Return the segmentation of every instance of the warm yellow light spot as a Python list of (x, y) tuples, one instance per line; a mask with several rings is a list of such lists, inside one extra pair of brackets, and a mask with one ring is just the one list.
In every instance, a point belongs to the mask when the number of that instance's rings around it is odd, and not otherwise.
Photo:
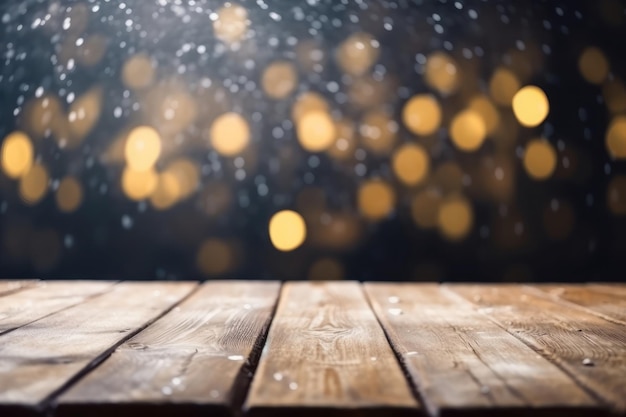
[(144, 171), (153, 167), (161, 153), (161, 139), (159, 133), (153, 128), (146, 126), (140, 126), (133, 129), (129, 134), (126, 141), (125, 150), (125, 158), (129, 167), (137, 171)]
[(224, 156), (231, 157), (240, 153), (248, 146), (250, 139), (250, 131), (248, 123), (241, 115), (233, 112), (229, 112), (221, 115), (214, 121), (210, 129), (210, 140), (213, 147), (218, 153)]
[(406, 144), (401, 147), (394, 153), (392, 161), (392, 166), (395, 174), (404, 184), (412, 186), (421, 183), (426, 177), (429, 171), (430, 164), (428, 155), (424, 148), (418, 145), (412, 144)]
[(380, 220), (388, 216), (393, 210), (395, 203), (395, 195), (392, 187), (382, 180), (375, 179), (363, 183), (359, 188), (357, 197), (359, 210), (365, 218), (375, 221)]
[(34, 149), (29, 137), (24, 133), (16, 131), (6, 136), (2, 144), (1, 153), (1, 161), (2, 169), (7, 176), (14, 179), (18, 178), (26, 174), (30, 169), (33, 163)]
[(344, 269), (340, 262), (332, 258), (322, 258), (313, 263), (310, 268), (308, 274), (308, 279), (315, 281), (325, 281), (342, 280), (344, 277)]
[(150, 197), (150, 201), (153, 207), (159, 210), (164, 210), (169, 208), (177, 202), (180, 196), (180, 187), (176, 177), (171, 172), (163, 172), (158, 177), (157, 185), (154, 191)]
[(364, 115), (363, 119), (359, 127), (360, 134), (363, 145), (374, 154), (384, 155), (390, 152), (394, 145), (398, 128), (397, 122), (385, 111), (377, 110), (373, 110)]
[(512, 103), (514, 113), (520, 124), (526, 127), (535, 127), (542, 123), (546, 118), (549, 112), (549, 102), (547, 97), (543, 90), (535, 86), (526, 86), (519, 90), (515, 95)]
[(618, 175), (612, 178), (608, 186), (606, 198), (607, 198), (607, 205), (612, 214), (618, 216), (626, 216), (626, 176), (622, 175)]
[(489, 88), (490, 94), (493, 99), (498, 105), (506, 107), (511, 107), (514, 96), (521, 88), (520, 82), (516, 75), (510, 70), (503, 68), (498, 68), (493, 74), (489, 84)]
[(336, 122), (336, 137), (334, 142), (327, 150), (328, 154), (335, 158), (343, 160), (349, 158), (353, 155), (357, 144), (354, 124), (351, 120), (343, 119)]
[(45, 167), (35, 163), (27, 173), (20, 178), (18, 190), (21, 198), (26, 204), (33, 205), (37, 204), (44, 196), (48, 187), (48, 173)]
[(441, 123), (442, 115), (440, 106), (436, 99), (431, 95), (415, 95), (405, 105), (402, 112), (402, 120), (405, 126), (413, 133), (417, 135), (429, 135), (434, 133), (439, 127)]
[(479, 114), (473, 110), (465, 110), (455, 116), (451, 124), (450, 131), (450, 135), (455, 146), (460, 150), (468, 152), (474, 151), (480, 148), (483, 143), (487, 133), (487, 129), (483, 120)]
[(578, 64), (579, 71), (585, 80), (593, 84), (601, 84), (607, 77), (610, 71), (608, 60), (602, 51), (595, 47), (589, 47), (584, 50), (579, 59)]
[(487, 135), (493, 134), (499, 126), (500, 120), (499, 112), (489, 98), (482, 96), (477, 96), (470, 101), (468, 108), (478, 113), (483, 120), (486, 128)]
[(311, 152), (318, 152), (328, 149), (333, 143), (336, 136), (336, 129), (335, 124), (331, 117), (328, 113), (321, 111), (310, 111), (302, 116), (297, 126), (297, 131), (298, 139), (303, 148)]
[(241, 41), (246, 34), (250, 22), (249, 21), (246, 9), (239, 5), (230, 3), (225, 3), (227, 4), (217, 11), (217, 18), (213, 22), (213, 28), (217, 38), (228, 44), (232, 44)]
[(463, 196), (453, 196), (443, 201), (439, 208), (437, 219), (438, 227), (441, 234), (448, 239), (453, 241), (457, 241), (465, 238), (472, 228), (473, 222), (473, 211), (469, 202)]
[(603, 96), (608, 109), (614, 114), (626, 112), (626, 87), (621, 79), (615, 78), (615, 79), (605, 82), (602, 89)]
[(180, 199), (183, 199), (189, 196), (194, 192), (195, 192), (198, 186), (200, 173), (198, 168), (194, 163), (189, 160), (184, 158), (180, 158), (170, 163), (167, 167), (165, 171), (171, 173), (176, 179), (178, 183), (180, 192)]
[(341, 69), (348, 74), (355, 76), (363, 75), (372, 67), (378, 58), (380, 53), (379, 42), (369, 34), (360, 32), (352, 35), (342, 42), (337, 51), (336, 58)]
[(74, 212), (80, 205), (83, 199), (83, 191), (80, 182), (75, 178), (71, 176), (68, 176), (62, 179), (56, 192), (56, 202), (58, 207), (61, 212), (68, 213)]
[(143, 171), (137, 171), (131, 168), (126, 167), (123, 172), (121, 181), (122, 189), (126, 196), (132, 200), (137, 201), (149, 198), (155, 190), (157, 186), (159, 178), (157, 173), (153, 168)]
[(523, 159), (523, 164), (526, 171), (530, 177), (536, 180), (544, 180), (552, 176), (556, 167), (557, 159), (557, 155), (555, 150), (551, 144), (547, 141), (542, 139), (536, 139), (531, 141), (527, 144)]
[(425, 80), (428, 85), (443, 94), (450, 94), (456, 91), (459, 85), (459, 80), (458, 67), (454, 59), (447, 54), (442, 52), (436, 52), (428, 56), (425, 68)]
[(199, 270), (205, 274), (210, 275), (217, 275), (222, 274), (231, 269), (234, 263), (234, 255), (231, 246), (222, 240), (215, 238), (211, 238), (204, 241), (199, 248), (197, 253), (196, 262)]
[(626, 116), (616, 116), (611, 122), (607, 130), (605, 142), (607, 149), (612, 157), (618, 159), (626, 159)]
[(67, 120), (66, 114), (62, 104), (56, 96), (46, 94), (39, 98), (34, 99), (26, 104), (24, 113), (25, 123), (24, 127), (34, 140), (42, 138), (52, 133), (56, 133), (62, 127), (61, 124)]
[(433, 228), (437, 226), (437, 222), (439, 209), (442, 199), (441, 193), (435, 189), (429, 188), (416, 194), (411, 203), (411, 214), (414, 221), (420, 228), (427, 229)]
[(130, 57), (125, 63), (122, 69), (122, 81), (126, 87), (136, 90), (144, 89), (152, 85), (155, 79), (155, 64), (148, 55), (142, 53)]
[(284, 210), (274, 214), (270, 220), (269, 225), (269, 233), (270, 239), (275, 248), (281, 251), (291, 251), (302, 245), (306, 238), (307, 232), (305, 222), (301, 215), (294, 211), (288, 210)]
[(284, 99), (293, 91), (297, 84), (298, 80), (297, 72), (292, 63), (285, 61), (277, 61), (268, 66), (262, 75), (261, 84), (264, 91), (271, 99)]
[(330, 111), (329, 106), (325, 99), (320, 94), (313, 92), (305, 92), (298, 96), (292, 108), (292, 120), (297, 124), (305, 114), (314, 111), (319, 111), (328, 113)]
[(80, 144), (86, 135), (90, 133), (100, 117), (102, 97), (102, 89), (98, 86), (88, 91), (73, 102), (69, 109), (68, 116), (68, 124), (70, 135), (68, 143), (63, 142), (61, 138), (59, 143), (68, 145), (68, 147), (73, 148)]

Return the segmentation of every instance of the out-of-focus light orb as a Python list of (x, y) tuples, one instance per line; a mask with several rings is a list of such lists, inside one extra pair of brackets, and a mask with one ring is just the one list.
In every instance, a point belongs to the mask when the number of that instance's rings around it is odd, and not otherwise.
[(130, 200), (139, 201), (148, 198), (155, 190), (157, 186), (159, 178), (157, 173), (153, 168), (143, 171), (137, 171), (131, 168), (126, 167), (123, 172), (121, 182), (123, 192)]
[(511, 107), (514, 96), (520, 90), (521, 84), (515, 73), (505, 68), (498, 68), (493, 74), (489, 83), (489, 92), (494, 101), (499, 105), (505, 107)]
[(382, 220), (390, 214), (394, 208), (396, 199), (395, 194), (391, 186), (382, 180), (376, 179), (364, 182), (359, 188), (357, 198), (358, 207), (363, 216), (368, 219), (374, 221)]
[(170, 172), (164, 172), (159, 174), (156, 188), (150, 197), (150, 201), (153, 207), (158, 210), (165, 210), (177, 203), (180, 196), (180, 186), (175, 175)]
[(83, 190), (79, 181), (74, 176), (68, 176), (62, 179), (56, 192), (56, 200), (57, 206), (61, 212), (68, 213), (74, 212), (80, 205), (83, 199)]
[(484, 121), (478, 112), (469, 109), (461, 112), (455, 116), (451, 123), (450, 130), (450, 136), (455, 146), (460, 150), (467, 152), (471, 152), (480, 148), (484, 141), (487, 133), (487, 129)]
[(498, 110), (491, 101), (490, 99), (485, 96), (476, 96), (470, 102), (468, 108), (478, 113), (483, 120), (486, 128), (486, 134), (489, 135), (493, 134), (499, 126), (500, 120), (500, 116)]
[(425, 68), (425, 81), (430, 87), (445, 95), (453, 93), (459, 88), (459, 80), (458, 67), (454, 59), (447, 54), (442, 52), (435, 52), (428, 56)]
[(336, 130), (336, 137), (334, 142), (327, 150), (328, 154), (334, 158), (341, 160), (347, 159), (354, 155), (354, 153), (357, 144), (354, 123), (350, 120), (346, 119), (342, 119), (335, 122)]
[(527, 145), (524, 153), (523, 162), (524, 167), (528, 175), (535, 180), (545, 180), (552, 176), (555, 170), (557, 162), (557, 154), (554, 148), (547, 140), (539, 139), (535, 139), (530, 141)]
[(355, 76), (363, 75), (372, 67), (379, 57), (380, 51), (380, 44), (374, 37), (367, 33), (360, 32), (352, 35), (342, 42), (337, 51), (336, 58), (341, 69), (346, 73)]
[[(102, 99), (102, 90), (99, 86), (91, 89), (72, 103), (69, 109), (68, 116), (68, 124), (70, 135), (66, 144), (70, 148), (74, 148), (80, 144), (87, 134), (89, 134), (100, 118)], [(59, 140), (60, 145), (64, 144), (63, 140)]]
[(612, 157), (618, 159), (626, 159), (626, 116), (616, 116), (611, 122), (607, 130), (605, 142), (607, 149)]
[(154, 166), (160, 155), (161, 151), (161, 139), (159, 134), (154, 128), (146, 126), (140, 126), (131, 130), (126, 140), (125, 149), (125, 158), (129, 167), (137, 171), (145, 171)]
[(313, 92), (305, 92), (298, 96), (292, 108), (292, 119), (296, 124), (300, 122), (301, 118), (306, 114), (313, 111), (319, 111), (328, 113), (330, 110), (328, 103), (319, 93)]
[(398, 127), (397, 123), (386, 111), (380, 110), (372, 110), (365, 114), (359, 128), (361, 140), (364, 146), (373, 153), (379, 155), (385, 155), (389, 153), (394, 146)]
[(233, 44), (243, 40), (247, 32), (250, 23), (247, 11), (244, 7), (233, 3), (227, 3), (217, 11), (213, 23), (213, 27), (216, 37), (227, 44)]
[(234, 112), (230, 112), (221, 115), (214, 121), (210, 129), (210, 140), (211, 144), (216, 151), (223, 156), (232, 157), (237, 155), (243, 151), (249, 144), (251, 135), (248, 122), (239, 114)]
[(34, 149), (30, 138), (23, 132), (16, 131), (6, 136), (2, 144), (1, 157), (2, 170), (9, 178), (16, 179), (26, 174), (32, 168), (34, 153)]
[(124, 63), (121, 76), (123, 84), (127, 87), (134, 90), (141, 90), (153, 85), (155, 78), (155, 64), (148, 55), (141, 53), (131, 57)]
[(308, 279), (315, 281), (327, 281), (342, 280), (344, 277), (344, 269), (340, 262), (332, 258), (322, 258), (313, 263), (309, 269), (308, 274)]
[(626, 112), (626, 87), (621, 79), (615, 78), (604, 83), (602, 90), (603, 97), (608, 109), (614, 114), (622, 113)]
[(301, 215), (294, 211), (290, 210), (283, 210), (274, 214), (270, 220), (269, 225), (269, 236), (272, 243), (275, 248), (281, 251), (291, 251), (301, 246), (305, 240), (307, 234), (306, 225)]
[(424, 181), (429, 171), (430, 163), (428, 155), (422, 146), (414, 144), (405, 144), (394, 153), (392, 160), (392, 165), (395, 175), (405, 184), (411, 186), (417, 185)]
[(48, 186), (49, 177), (46, 168), (42, 165), (35, 163), (27, 173), (20, 178), (18, 190), (20, 197), (24, 203), (31, 205), (35, 205), (45, 196)]
[(441, 204), (438, 211), (437, 222), (440, 233), (449, 240), (454, 241), (460, 240), (466, 237), (470, 231), (473, 225), (473, 211), (470, 202), (465, 198), (461, 196), (452, 196), (444, 200)]
[(297, 124), (297, 131), (298, 139), (303, 148), (311, 152), (319, 152), (328, 149), (334, 143), (336, 136), (336, 128), (335, 123), (331, 117), (327, 112), (319, 111), (310, 111), (303, 115)]
[(200, 175), (199, 168), (191, 161), (185, 158), (179, 158), (170, 163), (164, 171), (171, 173), (176, 179), (179, 185), (180, 199), (186, 198), (196, 191), (200, 180)]
[(612, 178), (608, 185), (606, 197), (607, 205), (612, 214), (619, 216), (626, 216), (626, 176), (622, 175), (617, 175)]
[(232, 267), (234, 263), (234, 255), (231, 246), (222, 240), (215, 238), (210, 238), (201, 243), (197, 253), (196, 262), (198, 269), (203, 273), (207, 275), (219, 275), (229, 271)]
[(417, 226), (423, 229), (430, 229), (437, 226), (439, 208), (443, 199), (441, 194), (437, 189), (429, 188), (428, 189), (422, 190), (417, 194), (414, 197), (411, 202), (411, 213), (413, 220)]
[(578, 62), (578, 67), (581, 74), (586, 81), (593, 84), (602, 84), (606, 79), (610, 70), (609, 62), (603, 52), (599, 49), (595, 47), (587, 47), (582, 53)]
[(40, 139), (52, 133), (57, 135), (64, 130), (63, 122), (67, 121), (65, 110), (63, 105), (56, 96), (50, 94), (46, 94), (41, 97), (28, 101), (24, 107), (24, 128), (26, 132), (30, 134), (33, 140)]
[(409, 131), (417, 135), (426, 136), (434, 133), (440, 127), (442, 116), (441, 108), (434, 96), (428, 94), (414, 95), (405, 105), (402, 111), (402, 121)]
[(548, 115), (549, 111), (549, 102), (547, 96), (540, 87), (530, 85), (522, 88), (514, 96), (512, 104), (514, 113), (520, 124), (526, 127), (536, 127), (544, 121)]
[(287, 61), (277, 61), (268, 66), (263, 73), (261, 80), (261, 85), (265, 94), (271, 98), (276, 100), (283, 99), (290, 95), (298, 83), (298, 77), (297, 72), (293, 64)]

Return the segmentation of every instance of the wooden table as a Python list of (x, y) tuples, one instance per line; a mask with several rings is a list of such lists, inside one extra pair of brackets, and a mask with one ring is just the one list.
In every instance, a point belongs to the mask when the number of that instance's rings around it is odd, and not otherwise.
[(626, 415), (626, 285), (460, 285), (336, 282), (287, 282), (215, 281), (202, 284), (192, 282), (0, 281), (0, 416), (191, 416), (286, 415), (293, 416), (542, 415)]

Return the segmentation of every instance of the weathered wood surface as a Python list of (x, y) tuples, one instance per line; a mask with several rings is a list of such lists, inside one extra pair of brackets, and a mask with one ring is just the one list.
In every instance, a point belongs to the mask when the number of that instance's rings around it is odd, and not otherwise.
[(354, 282), (330, 283), (287, 283), (283, 287), (279, 304), (269, 332), (267, 341), (244, 408), (253, 415), (351, 415), (384, 415), (417, 414), (420, 410), (384, 334), (366, 300), (359, 284)]
[(38, 284), (40, 281), (32, 279), (34, 280), (0, 280), (0, 296), (3, 296), (9, 294), (28, 288), (32, 287)]
[(120, 342), (134, 334), (175, 304), (196, 287), (196, 283), (120, 283), (109, 292), (0, 336), (0, 416), (34, 413), (51, 396), (60, 390), (80, 374), (97, 363)]
[(585, 285), (537, 285), (536, 288), (549, 294), (559, 300), (579, 306), (586, 310), (599, 315), (604, 318), (611, 321), (616, 321), (626, 325), (626, 294), (604, 287), (596, 288)]
[(119, 347), (106, 361), (71, 388), (58, 399), (57, 416), (109, 416), (138, 415), (155, 416), (227, 415), (240, 406), (252, 372), (258, 359), (280, 288), (277, 282), (238, 282), (212, 282), (205, 284), (189, 298), (143, 331)]
[(0, 298), (0, 334), (10, 331), (64, 309), (78, 304), (91, 297), (96, 296), (112, 289), (115, 284), (111, 282), (59, 281), (41, 283), (25, 291), (20, 291)]
[(596, 401), (556, 366), (541, 356), (472, 307), (470, 303), (460, 301), (436, 284), (365, 284), (366, 293), (391, 342), (419, 391), (423, 402), (432, 415), (484, 415), (489, 414), (502, 415), (513, 412), (517, 415), (551, 415), (556, 412), (572, 415), (596, 415), (601, 410)]
[(480, 307), (481, 312), (491, 318), (514, 335), (557, 364), (579, 383), (619, 413), (626, 411), (626, 327), (620, 324), (608, 321), (594, 314), (563, 304), (556, 303), (548, 297), (540, 296), (535, 290), (519, 285), (447, 285), (446, 288), (458, 294)]

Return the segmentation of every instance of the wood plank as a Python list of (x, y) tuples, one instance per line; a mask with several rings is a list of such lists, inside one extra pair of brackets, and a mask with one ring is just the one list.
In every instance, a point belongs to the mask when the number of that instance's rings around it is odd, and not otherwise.
[(285, 283), (282, 292), (278, 308), (269, 332), (267, 341), (244, 408), (251, 415), (341, 415), (413, 415), (420, 412), (419, 405), (412, 395), (407, 381), (358, 283), (352, 282), (326, 282), (306, 283)]
[(109, 292), (15, 330), (0, 337), (0, 415), (28, 415), (38, 412), (51, 397), (83, 372), (98, 363), (119, 343), (130, 337), (175, 304), (195, 288), (197, 284), (187, 283), (129, 283), (118, 284)]
[(500, 415), (512, 413), (516, 415), (552, 415), (557, 412), (573, 415), (597, 415), (600, 405), (557, 367), (473, 308), (470, 303), (461, 301), (441, 290), (438, 284), (364, 284), (367, 295), (390, 340), (421, 395), (422, 400), (432, 416), (447, 415)]
[(24, 289), (32, 287), (38, 284), (40, 282), (36, 279), (26, 280), (8, 280), (2, 279), (4, 280), (0, 280), (0, 296), (4, 296)]
[(114, 282), (62, 281), (41, 282), (36, 286), (25, 291), (21, 291), (4, 297), (0, 297), (0, 335), (13, 330), (64, 309), (78, 304), (90, 298), (111, 290)]
[(149, 415), (170, 416), (230, 415), (234, 407), (240, 407), (244, 397), (238, 397), (247, 387), (251, 378), (249, 374), (257, 363), (280, 289), (279, 282), (214, 281), (203, 285), (198, 291), (170, 312), (121, 346), (100, 366), (76, 384), (58, 399), (57, 416), (89, 415), (94, 417), (101, 416)]
[(618, 291), (605, 291), (586, 285), (556, 285), (535, 285), (534, 288), (550, 295), (556, 299), (561, 301), (570, 303), (600, 316), (608, 320), (617, 322), (626, 325), (626, 294), (623, 294)]
[(556, 363), (580, 384), (622, 414), (626, 409), (626, 326), (607, 321), (593, 314), (553, 302), (549, 298), (538, 295), (536, 292), (518, 285), (492, 285), (488, 286), (468, 285), (447, 285), (448, 289), (481, 307), (481, 312), (490, 317), (511, 333)]

